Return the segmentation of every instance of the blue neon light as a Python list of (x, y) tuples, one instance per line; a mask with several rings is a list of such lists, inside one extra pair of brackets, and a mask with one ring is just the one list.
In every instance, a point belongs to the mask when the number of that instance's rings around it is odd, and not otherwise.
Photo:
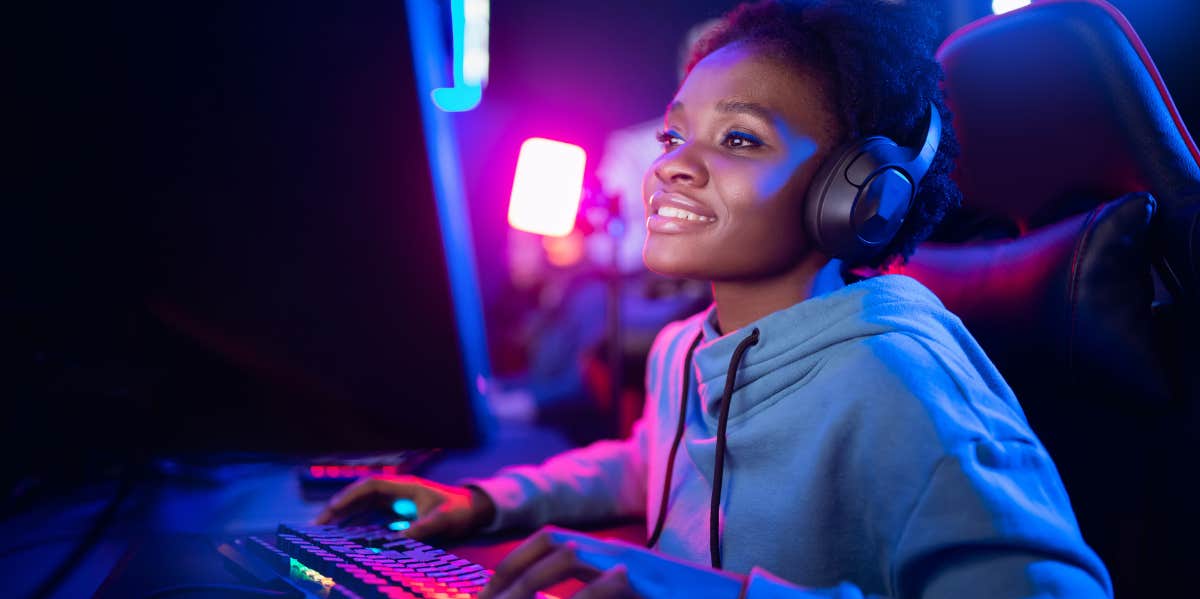
[[(468, 111), (478, 106), (481, 100), (483, 80), (486, 76), (486, 72), (480, 74), (473, 69), (469, 77), (465, 67), (468, 45), (477, 54), (472, 57), (479, 61), (479, 39), (483, 38), (483, 59), (486, 63), (487, 17), (487, 0), (451, 0), (450, 5), (453, 45), (453, 86), (433, 89), (431, 98), (437, 107), (448, 112)], [(475, 14), (468, 20), (465, 5), (468, 1), (472, 2)]]
[(436, 0), (409, 0), (406, 4), (413, 51), (414, 67), (426, 144), (447, 262), (456, 317), (460, 333), (460, 345), (471, 380), (468, 385), (478, 430), (485, 441), (493, 437), (495, 424), (483, 394), (486, 380), (491, 376), (481, 298), (478, 282), (470, 225), (452, 117), (432, 104), (432, 94), (425, 91), (433, 89), (435, 74), (444, 73), (444, 58), (440, 42), (440, 21)]

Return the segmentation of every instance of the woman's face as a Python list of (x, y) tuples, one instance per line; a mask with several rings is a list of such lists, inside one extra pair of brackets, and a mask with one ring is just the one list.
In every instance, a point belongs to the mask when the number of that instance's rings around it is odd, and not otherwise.
[(643, 183), (648, 232), (643, 255), (648, 268), (667, 275), (718, 281), (748, 281), (778, 275), (797, 265), (811, 249), (802, 229), (802, 203), (810, 181), (833, 140), (834, 122), (815, 77), (746, 45), (733, 45), (717, 50), (698, 63), (682, 84), (669, 107), (661, 140), (665, 151), (649, 169)]

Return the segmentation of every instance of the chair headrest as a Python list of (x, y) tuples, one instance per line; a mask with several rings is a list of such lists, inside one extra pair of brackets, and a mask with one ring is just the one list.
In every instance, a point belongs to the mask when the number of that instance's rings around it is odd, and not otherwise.
[(1115, 8), (1099, 0), (1044, 0), (1012, 12), (982, 19), (953, 33), (936, 53), (946, 72), (945, 89), (961, 151), (955, 174), (969, 209), (1010, 219), (1024, 232), (1090, 209), (1102, 199), (1147, 190), (1159, 201), (1159, 214), (1167, 224), (1167, 257), (1172, 260), (1184, 287), (1195, 285), (1197, 264), (1194, 255), (1200, 241), (1189, 237), (1200, 216), (1200, 155), (1147, 51), (1126, 19)]
[(893, 264), (887, 272), (912, 276), (932, 290), (967, 326), (1023, 401), (1053, 393), (1077, 397), (1166, 402), (1168, 384), (1152, 346), (1152, 316), (1149, 307), (1155, 293), (1149, 271), (1149, 225), (1157, 207), (1154, 199), (1146, 193), (1132, 194), (1012, 240), (999, 240), (962, 244), (925, 243), (919, 246), (907, 264)]

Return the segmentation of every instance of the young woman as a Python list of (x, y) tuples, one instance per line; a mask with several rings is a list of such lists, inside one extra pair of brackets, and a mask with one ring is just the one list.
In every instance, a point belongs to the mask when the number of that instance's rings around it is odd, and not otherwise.
[[(907, 256), (960, 197), (948, 176), (957, 148), (937, 85), (942, 73), (932, 58), (933, 21), (914, 3), (901, 0), (761, 2), (737, 8), (697, 49), (693, 65), (669, 107), (661, 137), (664, 151), (644, 179), (647, 219), (646, 264), (659, 273), (712, 281), (713, 307), (662, 330), (649, 357), (646, 411), (629, 440), (599, 443), (458, 488), (415, 479), (363, 481), (334, 498), (321, 521), (379, 496), (414, 498), (423, 514), (409, 533), (417, 537), (571, 522), (623, 515), (645, 515), (652, 551), (550, 528), (532, 537), (502, 562), (482, 597), (524, 597), (571, 576), (592, 581), (580, 596), (845, 597), (1110, 597), (1107, 571), (1082, 539), (1054, 464), (1028, 425), (1013, 394), (957, 318), (917, 281), (901, 276), (880, 276), (846, 284), (841, 274), (851, 266), (870, 266)], [(823, 225), (837, 210), (824, 194), (842, 183), (836, 177), (879, 183), (844, 214), (871, 246)], [(896, 169), (856, 166), (846, 148), (878, 134), (894, 140)], [(921, 180), (916, 195), (905, 192), (906, 178)]]

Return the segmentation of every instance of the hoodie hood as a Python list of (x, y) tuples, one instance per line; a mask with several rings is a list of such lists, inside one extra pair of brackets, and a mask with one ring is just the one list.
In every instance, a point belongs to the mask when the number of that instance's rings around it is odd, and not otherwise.
[(954, 329), (939, 325), (947, 317), (952, 318), (935, 295), (917, 281), (902, 275), (884, 275), (845, 285), (840, 278), (840, 263), (834, 260), (817, 275), (813, 297), (768, 315), (738, 330), (722, 335), (717, 332), (715, 303), (700, 315), (702, 340), (695, 352), (692, 375), (697, 382), (705, 423), (715, 428), (730, 361), (738, 344), (755, 330), (759, 331), (759, 341), (745, 353), (738, 367), (730, 413), (730, 425), (801, 387), (807, 378), (819, 369), (826, 352), (848, 341), (889, 332), (901, 331), (936, 342), (946, 340)]

